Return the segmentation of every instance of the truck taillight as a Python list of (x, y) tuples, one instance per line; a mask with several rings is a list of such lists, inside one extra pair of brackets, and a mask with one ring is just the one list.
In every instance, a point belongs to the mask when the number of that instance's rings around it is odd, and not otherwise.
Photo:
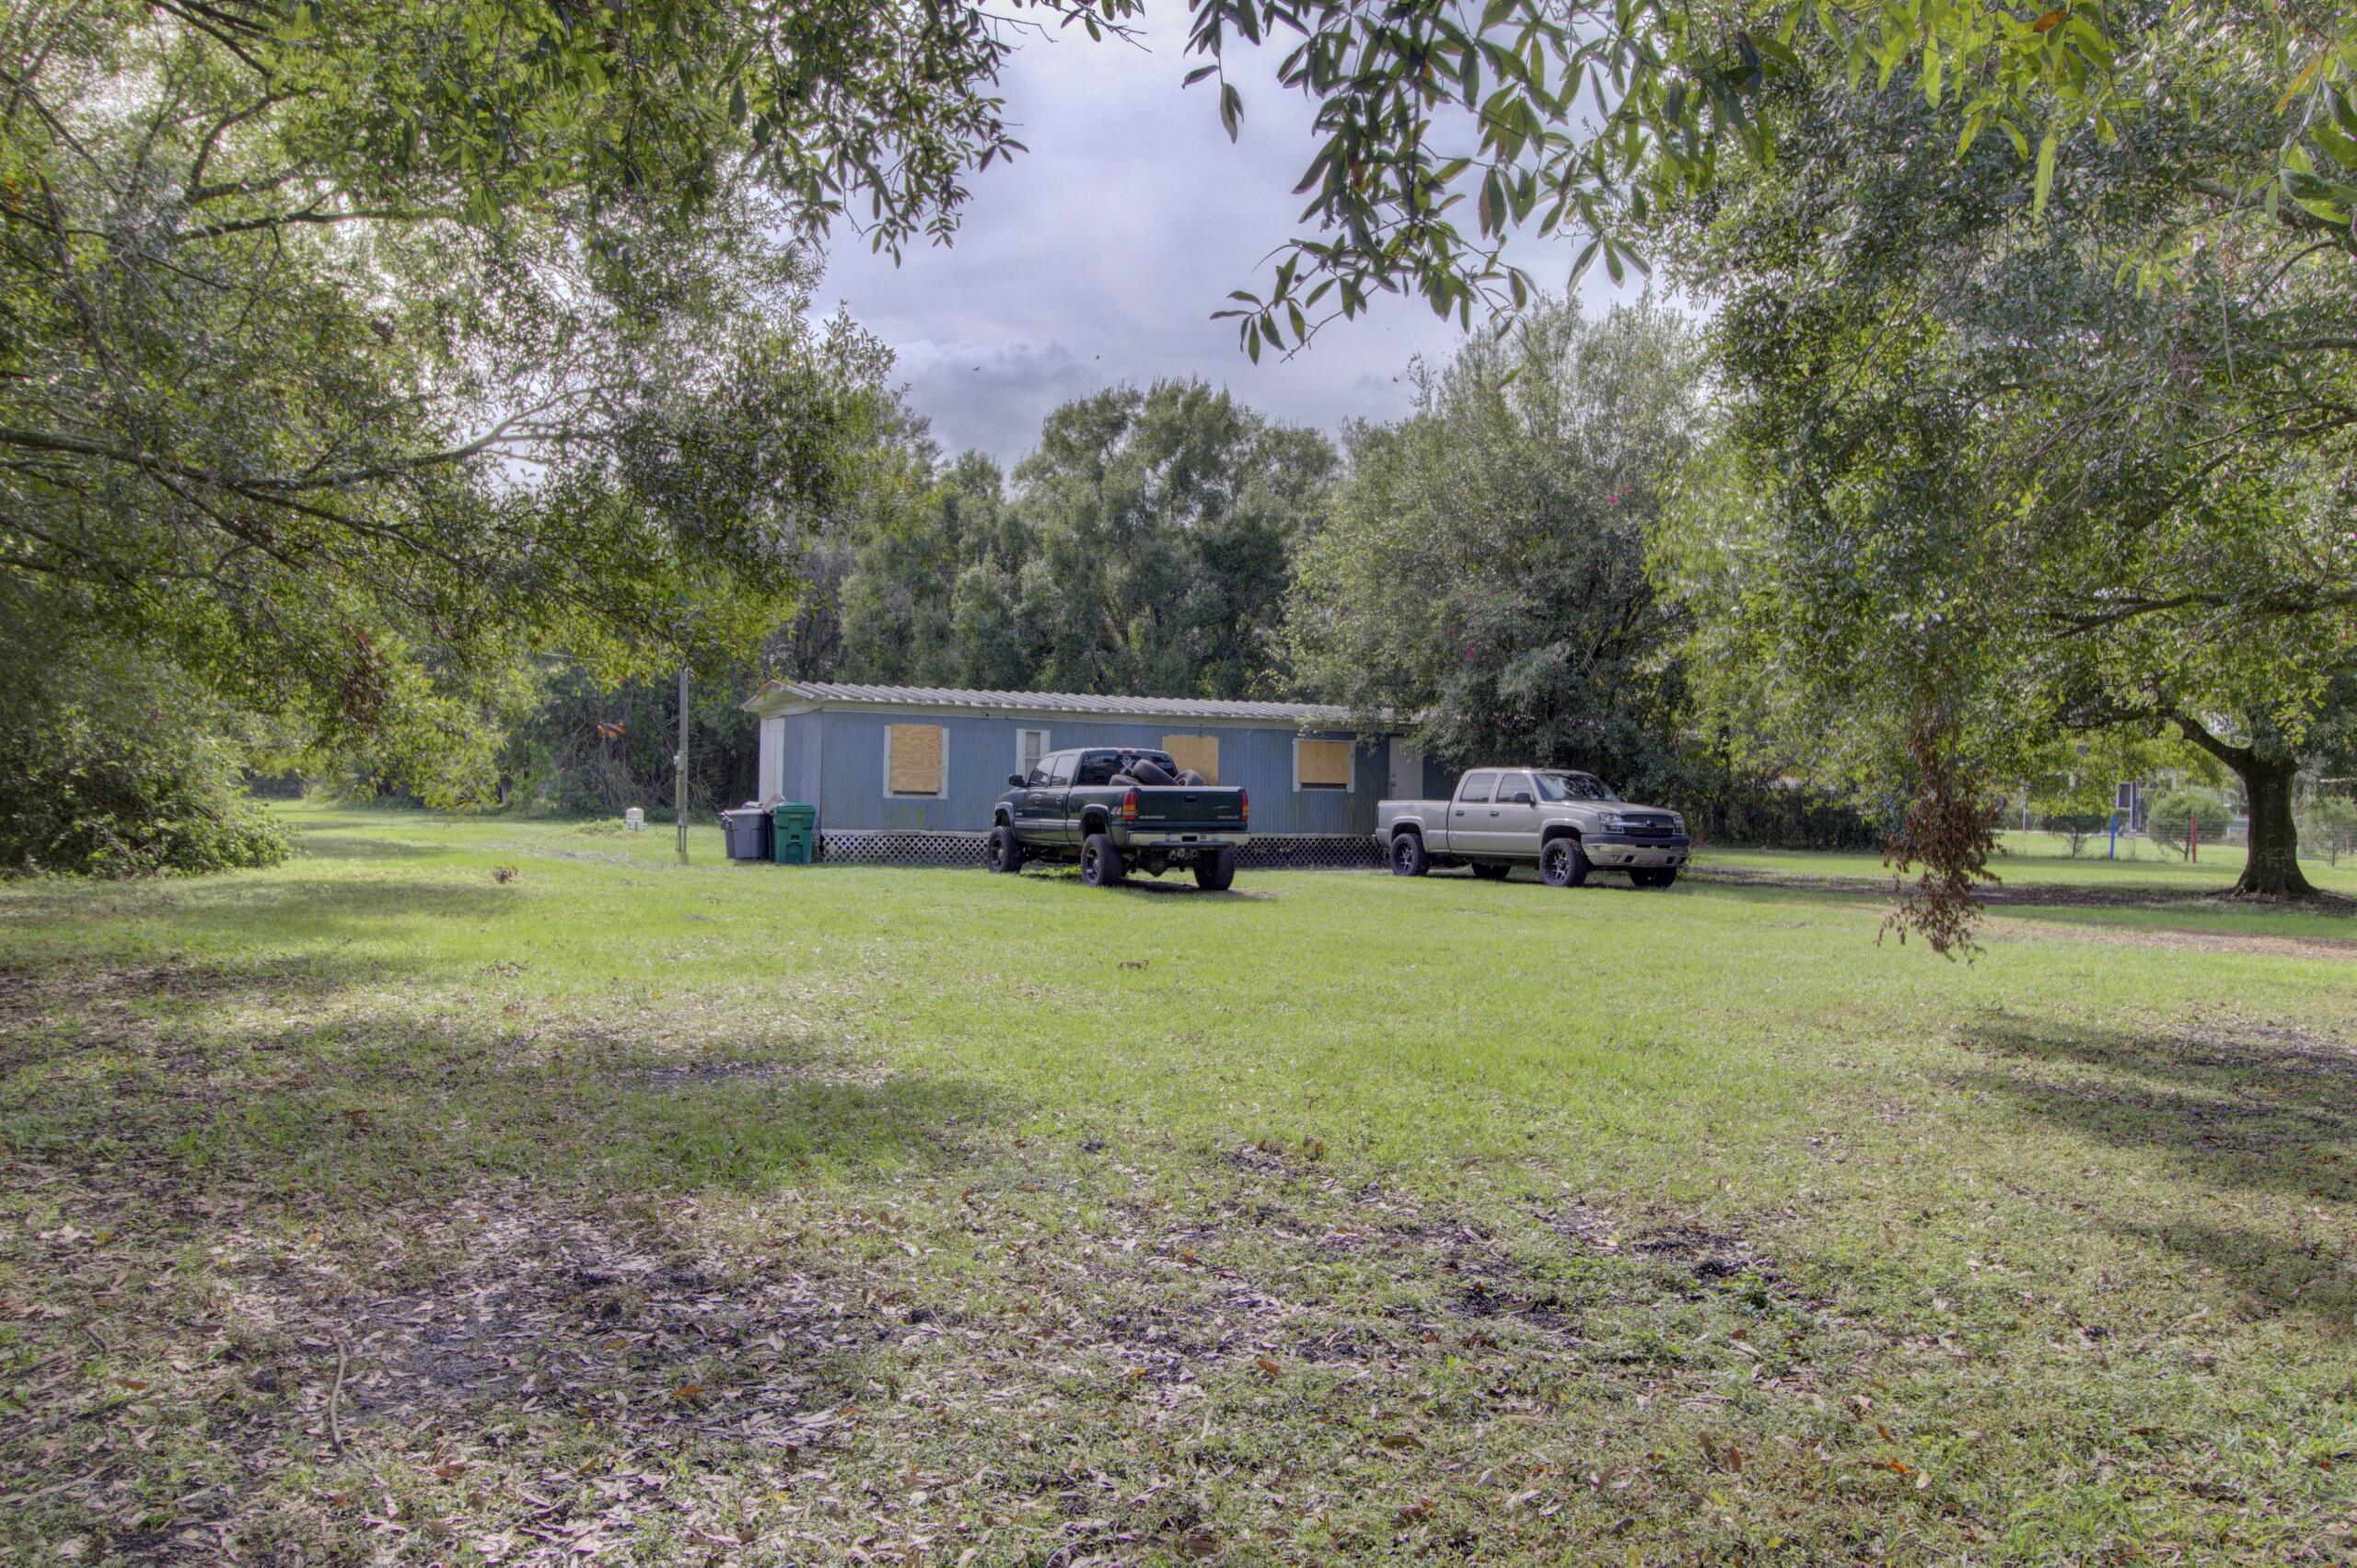
[(1139, 798), (1137, 790), (1133, 787), (1127, 790), (1122, 801), (1120, 809), (1124, 821), (1133, 821), (1137, 817)]
[(1248, 822), (1249, 813), (1249, 801), (1248, 789), (1239, 789), (1239, 816), (1244, 821)]

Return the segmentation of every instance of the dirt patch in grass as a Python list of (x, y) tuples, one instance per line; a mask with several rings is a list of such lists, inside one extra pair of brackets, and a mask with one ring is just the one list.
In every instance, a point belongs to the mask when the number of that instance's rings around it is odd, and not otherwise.
[[(288, 1561), (306, 1545), (367, 1542), (400, 1556), (465, 1532), (478, 1552), (510, 1562), (562, 1562), (636, 1527), (640, 1508), (669, 1517), (661, 1483), (621, 1510), (581, 1505), (579, 1478), (548, 1469), (563, 1453), (587, 1454), (595, 1475), (729, 1474), (749, 1451), (795, 1465), (832, 1445), (843, 1399), (828, 1370), (879, 1332), (855, 1284), (740, 1257), (682, 1250), (680, 1226), (587, 1210), (526, 1185), (490, 1186), (460, 1204), (387, 1203), (367, 1215), (304, 1215), (218, 1186), (199, 1198), (167, 1162), (117, 1163), (87, 1171), (17, 1161), (7, 1174), (50, 1214), (41, 1230), (9, 1237), (0, 1261), (39, 1294), (6, 1293), (5, 1310), (30, 1327), (17, 1354), (40, 1372), (30, 1423), (5, 1446), (18, 1506), (38, 1508), (78, 1558), (138, 1562)], [(193, 1465), (203, 1484), (157, 1482)]]
[(1980, 935), (1987, 940), (2000, 942), (2042, 942), (2059, 939), (2109, 946), (2191, 952), (2247, 954), (2344, 963), (2357, 960), (2357, 939), (2278, 936), (2253, 933), (2213, 932), (2080, 924), (2059, 920), (2039, 921), (2026, 910), (2018, 923), (1983, 923)]
[(891, 1076), (888, 1069), (880, 1063), (849, 1063), (762, 1060), (727, 1060), (626, 1068), (619, 1074), (622, 1081), (648, 1089), (686, 1091), (725, 1085), (758, 1086), (794, 1083), (817, 1083), (833, 1086), (881, 1086)]
[[(945, 1541), (995, 1561), (1143, 1562), (1179, 1560), (1288, 1538), (1314, 1513), (1343, 1557), (1387, 1551), (1402, 1533), (1459, 1554), (1550, 1527), (1538, 1515), (1498, 1529), (1480, 1525), (1487, 1434), (1572, 1408), (1713, 1401), (1729, 1386), (1799, 1400), (1846, 1353), (1785, 1305), (1736, 1287), (1777, 1273), (1765, 1250), (1724, 1227), (1636, 1225), (1588, 1205), (1565, 1225), (1504, 1229), (1296, 1156), (1237, 1148), (1176, 1203), (1099, 1148), (1071, 1167), (1012, 1146), (973, 1152), (995, 1174), (943, 1211), (886, 1212), (858, 1194), (776, 1205), (653, 1194), (594, 1204), (534, 1183), (491, 1179), (457, 1197), (328, 1204), (192, 1177), (161, 1148), (97, 1163), (19, 1159), (7, 1171), (28, 1225), (0, 1235), (5, 1313), (29, 1325), (16, 1367), (30, 1424), (0, 1444), (27, 1524), (94, 1562), (366, 1559), (554, 1564), (625, 1551), (650, 1560), (935, 1562)], [(1231, 1495), (1219, 1476), (1275, 1463), (1256, 1491)], [(1729, 1324), (1773, 1332), (1772, 1365)], [(1361, 1498), (1328, 1484), (1364, 1466)], [(959, 1247), (970, 1260), (945, 1274), (931, 1260)], [(1102, 1217), (1074, 1229), (1060, 1218), (1085, 1203)]]

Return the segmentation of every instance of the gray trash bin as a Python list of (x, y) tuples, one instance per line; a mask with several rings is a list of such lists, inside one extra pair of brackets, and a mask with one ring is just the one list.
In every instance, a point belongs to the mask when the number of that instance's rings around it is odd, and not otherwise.
[(726, 836), (727, 858), (739, 861), (768, 861), (772, 854), (772, 818), (767, 810), (756, 807), (721, 812)]

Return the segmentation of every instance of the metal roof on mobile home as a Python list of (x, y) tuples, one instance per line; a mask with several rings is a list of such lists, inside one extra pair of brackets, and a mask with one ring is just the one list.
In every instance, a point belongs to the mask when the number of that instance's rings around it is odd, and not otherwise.
[(1129, 717), (1293, 727), (1307, 725), (1364, 729), (1351, 710), (1338, 705), (1190, 698), (1168, 698), (772, 680), (744, 705), (746, 711), (766, 717), (844, 706), (1021, 715), (1064, 714), (1103, 718)]

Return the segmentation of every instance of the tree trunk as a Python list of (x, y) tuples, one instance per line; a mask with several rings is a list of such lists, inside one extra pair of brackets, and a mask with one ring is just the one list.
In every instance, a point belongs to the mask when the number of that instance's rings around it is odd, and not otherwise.
[(2270, 735), (2263, 725), (2253, 725), (2254, 743), (2241, 746), (2221, 739), (2198, 720), (2180, 710), (2165, 712), (2188, 739), (2228, 766), (2243, 783), (2249, 806), (2248, 848), (2246, 866), (2233, 891), (2238, 896), (2313, 897), (2316, 891), (2301, 872), (2297, 857), (2297, 830), (2292, 810), (2298, 759)]
[(2296, 759), (2248, 749), (2228, 760), (2242, 780), (2249, 803), (2248, 851), (2246, 867), (2234, 890), (2239, 895), (2312, 896), (2316, 890), (2305, 877), (2297, 860), (2297, 835), (2293, 808)]

